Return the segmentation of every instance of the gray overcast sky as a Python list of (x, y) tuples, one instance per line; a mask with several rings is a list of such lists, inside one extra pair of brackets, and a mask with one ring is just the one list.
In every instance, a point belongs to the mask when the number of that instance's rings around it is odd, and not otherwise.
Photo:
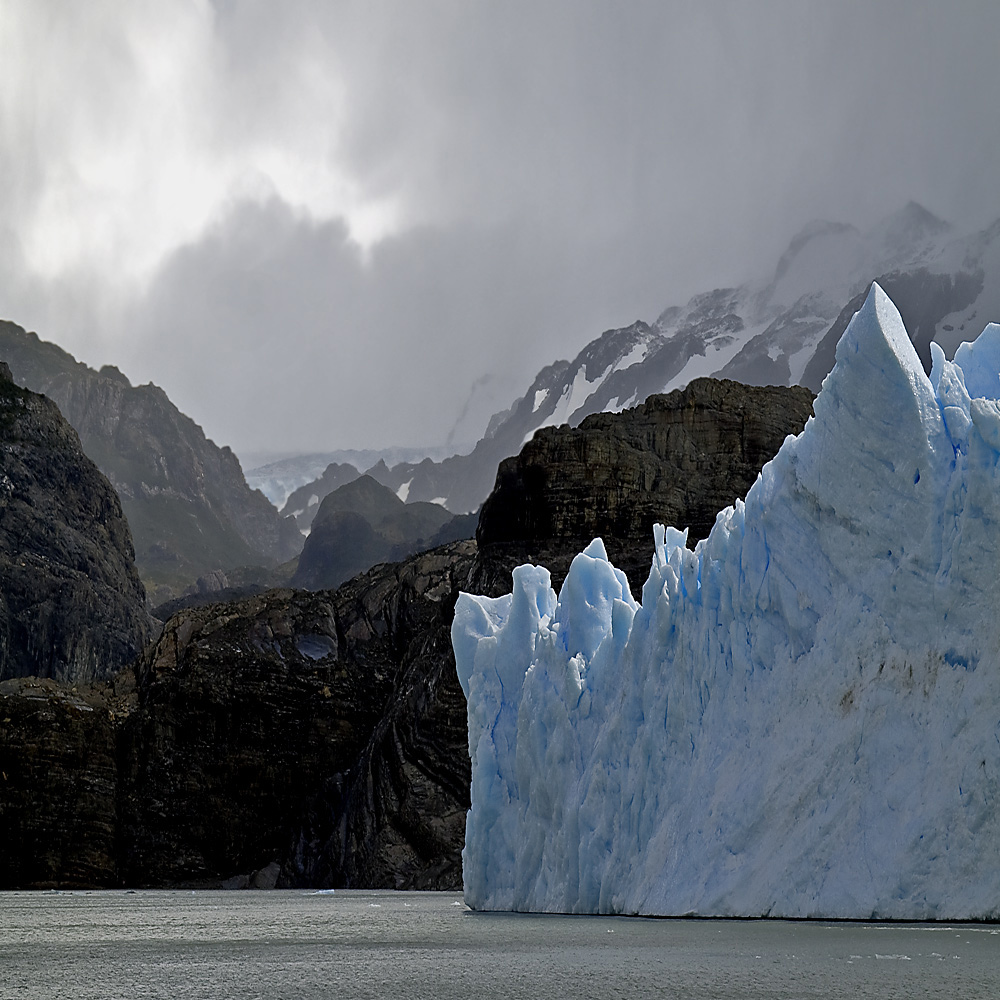
[(604, 328), (654, 316), (698, 291), (744, 280), (773, 265), (793, 234), (814, 217), (865, 225), (915, 199), (961, 228), (981, 228), (1000, 216), (999, 4), (892, 2), (502, 2), (194, 0), (0, 0), (0, 315), (37, 330), (92, 365), (115, 363), (135, 382), (154, 380), (217, 441), (247, 452), (442, 444), (477, 381), (476, 399), (508, 404), (543, 364), (572, 355)]

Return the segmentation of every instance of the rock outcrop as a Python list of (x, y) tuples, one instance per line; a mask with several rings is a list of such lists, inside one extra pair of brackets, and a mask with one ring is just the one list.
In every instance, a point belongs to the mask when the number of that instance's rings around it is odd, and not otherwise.
[(233, 603), (185, 610), (168, 621), (163, 634), (138, 668), (139, 705), (127, 724), (124, 739), (129, 767), (123, 783), (123, 876), (128, 885), (216, 885), (236, 874), (261, 869), (281, 854), (288, 840), (288, 826), (297, 809), (329, 775), (349, 770), (374, 728), (394, 682), (391, 667), (375, 657), (362, 665), (347, 654), (349, 640), (339, 622), (332, 594), (310, 595), (285, 590)]
[(372, 570), (334, 592), (275, 591), (242, 601), (186, 610), (173, 617), (134, 673), (127, 668), (110, 684), (69, 686), (35, 679), (0, 682), (0, 889), (12, 888), (145, 886), (152, 887), (386, 886), (437, 890), (459, 887), (470, 774), (463, 699), (450, 646), (450, 624), (458, 591), (467, 587), (476, 543), (464, 541)]
[(134, 536), (137, 566), (155, 605), (178, 594), (199, 577), (216, 570), (255, 564), (273, 565), (294, 557), (301, 548), (301, 537), (292, 519), (281, 518), (261, 492), (249, 490), (236, 455), (227, 447), (220, 448), (206, 438), (201, 428), (177, 409), (156, 385), (133, 386), (121, 372), (109, 365), (96, 372), (56, 346), (12, 323), (0, 321), (0, 358), (5, 358), (19, 382), (50, 397), (77, 431), (84, 450), (117, 489)]
[(330, 774), (313, 801), (296, 836), (291, 854), (282, 862), (282, 879), (288, 885), (380, 886), (401, 889), (449, 889), (461, 886), (461, 859), (470, 782), (465, 700), (457, 679), (450, 634), (453, 611), (460, 590), (468, 589), (476, 550), (475, 541), (467, 540), (422, 553), (400, 564), (379, 567), (341, 587), (336, 596), (348, 638), (346, 653), (362, 665), (375, 655), (396, 665), (391, 694), (361, 756), (347, 774)]
[(75, 682), (106, 678), (136, 658), (153, 634), (153, 624), (145, 609), (145, 594), (134, 565), (132, 539), (118, 498), (108, 481), (81, 450), (79, 438), (51, 400), (14, 384), (7, 364), (0, 363), (0, 666), (0, 679), (33, 676)]
[(118, 747), (116, 719), (122, 714), (127, 693), (102, 684), (73, 686), (35, 678), (21, 678), (0, 682), (0, 845), (0, 888), (99, 888), (117, 885), (118, 791)]
[(320, 504), (291, 581), (293, 586), (314, 590), (335, 587), (381, 562), (401, 560), (416, 552), (429, 547), (430, 539), (454, 518), (446, 509), (437, 504), (422, 502), (406, 504), (394, 492), (365, 474), (328, 493)]
[(474, 582), (482, 593), (509, 593), (511, 568), (525, 562), (540, 562), (548, 567), (558, 588), (573, 556), (598, 535), (603, 538), (612, 562), (625, 571), (636, 594), (648, 573), (655, 521), (688, 529), (691, 543), (707, 535), (719, 510), (742, 498), (788, 434), (799, 433), (812, 412), (812, 392), (801, 387), (753, 387), (726, 380), (702, 378), (666, 395), (653, 395), (635, 409), (587, 416), (579, 427), (541, 428), (516, 457), (501, 462), (494, 489), (483, 506), (477, 531), (479, 553)]
[(281, 509), (281, 515), (294, 518), (299, 529), (304, 532), (309, 530), (323, 500), (328, 494), (359, 477), (362, 473), (350, 463), (334, 463), (329, 464), (319, 478), (300, 487), (291, 492)]
[(380, 567), (335, 591), (312, 594), (283, 590), (238, 602), (186, 610), (173, 617), (138, 669), (138, 704), (123, 732), (122, 877), (127, 884), (144, 886), (250, 884), (269, 868), (280, 885), (394, 885), (405, 888), (451, 887), (460, 883), (459, 857), (468, 802), (468, 757), (464, 747), (464, 719), (449, 638), (452, 608), (471, 566), (474, 542), (461, 542), (399, 564)]

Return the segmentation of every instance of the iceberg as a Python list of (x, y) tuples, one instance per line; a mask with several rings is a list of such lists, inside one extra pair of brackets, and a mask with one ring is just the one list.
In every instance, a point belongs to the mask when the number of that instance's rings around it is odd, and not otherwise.
[(459, 678), (467, 699), (472, 788), (463, 856), (465, 901), (473, 909), (599, 913), (883, 919), (996, 919), (1000, 914), (1000, 326), (992, 324), (948, 361), (934, 343), (932, 375), (926, 376), (892, 301), (875, 284), (837, 346), (836, 360), (803, 433), (788, 438), (742, 501), (719, 513), (711, 534), (691, 551), (684, 531), (656, 525), (651, 567), (638, 604), (598, 538), (576, 557), (557, 598), (544, 567), (521, 566), (514, 573), (513, 593), (497, 599), (461, 594), (451, 631)]

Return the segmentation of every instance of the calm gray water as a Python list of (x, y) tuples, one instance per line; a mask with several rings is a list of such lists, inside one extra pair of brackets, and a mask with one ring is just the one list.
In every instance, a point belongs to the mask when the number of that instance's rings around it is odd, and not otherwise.
[(465, 908), (458, 894), (370, 892), (151, 892), (0, 893), (0, 997), (39, 1000), (78, 998), (323, 998), (549, 998), (669, 997), (684, 998), (997, 998), (1000, 994), (1000, 927), (976, 925), (902, 925), (672, 920), (473, 913)]

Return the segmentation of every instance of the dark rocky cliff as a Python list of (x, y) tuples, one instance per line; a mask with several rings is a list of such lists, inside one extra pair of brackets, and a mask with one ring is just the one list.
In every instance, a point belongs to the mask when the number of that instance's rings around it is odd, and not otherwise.
[(333, 592), (278, 591), (236, 602), (186, 610), (175, 616), (135, 669), (122, 671), (113, 685), (61, 685), (33, 679), (0, 683), (0, 844), (0, 888), (72, 886), (393, 886), (401, 889), (458, 887), (469, 779), (464, 703), (450, 647), (450, 623), (458, 591), (467, 586), (476, 544), (467, 540), (374, 569)]
[(201, 428), (177, 409), (161, 389), (153, 385), (133, 386), (123, 374), (109, 365), (96, 372), (56, 346), (12, 323), (0, 321), (0, 353), (20, 383), (51, 398), (78, 432), (85, 452), (111, 481), (120, 497), (135, 540), (137, 566), (155, 604), (174, 596), (207, 572), (253, 564), (274, 564), (291, 558), (300, 551), (302, 538), (291, 519), (281, 518), (263, 494), (248, 488), (238, 460), (228, 447), (220, 448), (206, 438)]
[(416, 555), (402, 563), (379, 567), (341, 587), (336, 597), (351, 614), (345, 618), (358, 662), (379, 654), (396, 665), (392, 689), (377, 724), (357, 762), (348, 773), (330, 775), (318, 790), (295, 834), (291, 853), (282, 861), (282, 880), (289, 885), (381, 886), (399, 889), (459, 888), (470, 778), (465, 698), (458, 683), (449, 631), (459, 590), (468, 589), (477, 545), (468, 539)]
[(813, 393), (801, 387), (753, 387), (730, 381), (703, 378), (692, 381), (686, 389), (649, 397), (645, 403), (629, 411), (588, 415), (578, 427), (543, 428), (513, 457), (500, 464), (494, 489), (483, 506), (477, 531), (479, 551), (474, 583), (486, 593), (510, 592), (510, 569), (523, 562), (541, 562), (551, 570), (557, 589), (574, 555), (598, 535), (603, 538), (611, 561), (624, 570), (636, 595), (648, 574), (652, 548), (652, 525), (657, 522), (689, 529), (689, 545), (709, 534), (718, 512), (746, 494), (762, 467), (776, 452), (787, 435), (799, 433), (812, 412)]
[(153, 624), (145, 610), (145, 594), (134, 565), (131, 535), (117, 495), (105, 477), (84, 454), (77, 435), (52, 401), (14, 384), (7, 365), (0, 362), (0, 680), (31, 675), (75, 682), (106, 678), (136, 658), (153, 633)]
[(459, 884), (455, 861), (461, 849), (468, 798), (468, 762), (465, 744), (464, 706), (447, 637), (456, 596), (471, 566), (474, 543), (464, 542), (364, 574), (333, 593), (274, 592), (244, 601), (184, 611), (173, 618), (138, 670), (138, 705), (122, 732), (127, 770), (123, 777), (121, 878), (133, 885), (218, 885), (229, 879), (240, 885), (269, 879), (283, 885), (392, 885), (405, 888), (437, 888)]
[(0, 682), (0, 846), (0, 889), (19, 887), (46, 888), (85, 888), (108, 887), (117, 885), (119, 754), (117, 721), (123, 710), (124, 693), (117, 695), (111, 685), (69, 685), (36, 678), (20, 678)]
[(140, 885), (217, 885), (234, 874), (263, 868), (282, 853), (288, 838), (288, 826), (300, 805), (327, 776), (350, 768), (376, 724), (393, 682), (391, 666), (374, 657), (360, 665), (349, 653), (350, 641), (339, 618), (335, 595), (274, 591), (242, 601), (182, 611), (168, 622), (162, 636), (137, 669), (139, 702), (124, 731), (125, 755), (130, 764), (124, 777), (123, 838), (126, 845), (122, 873), (126, 883)]

